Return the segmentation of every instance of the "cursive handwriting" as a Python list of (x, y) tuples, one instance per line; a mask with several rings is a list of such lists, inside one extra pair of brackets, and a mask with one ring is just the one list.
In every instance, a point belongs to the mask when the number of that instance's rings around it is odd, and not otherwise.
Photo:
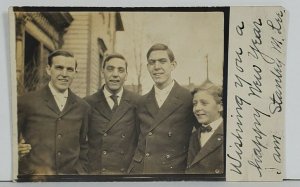
[(269, 105), (269, 111), (273, 114), (276, 112), (281, 112), (282, 110), (283, 99), (282, 76), (282, 69), (284, 65), (285, 64), (281, 61), (277, 59), (276, 60), (275, 67), (272, 68), (274, 69), (270, 71), (275, 78), (274, 80), (275, 82), (275, 91), (270, 98), (271, 102)]
[(235, 61), (236, 65), (236, 69), (240, 72), (242, 72), (240, 73), (244, 72), (244, 70), (240, 64), (241, 62), (242, 64), (242, 58), (241, 57), (243, 53), (243, 52), (242, 48), (239, 48), (239, 51), (235, 51), (236, 55)]
[(242, 20), (241, 25), (237, 25), (236, 27), (236, 31), (241, 37), (243, 34), (243, 30), (245, 27), (244, 28), (244, 23)]
[(231, 82), (230, 87), (234, 92), (228, 96), (232, 101), (230, 112), (228, 139), (228, 149), (226, 155), (227, 171), (235, 177), (242, 180), (250, 176), (258, 180), (265, 180), (277, 174), (282, 175), (281, 169), (283, 164), (282, 151), (282, 137), (273, 132), (281, 132), (279, 126), (282, 121), (281, 117), (282, 115), (284, 99), (284, 71), (285, 65), (282, 60), (285, 54), (285, 34), (284, 21), (285, 11), (281, 11), (277, 9), (273, 13), (269, 12), (254, 16), (249, 19), (249, 15), (244, 15), (245, 19), (239, 17), (234, 28), (234, 38), (238, 45), (233, 48), (231, 52), (232, 54), (230, 70), (234, 70), (229, 75)]
[(276, 13), (275, 21), (275, 25), (273, 22), (274, 21), (268, 20), (267, 21), (267, 25), (271, 27), (273, 31), (274, 30), (277, 31), (278, 34), (282, 34), (281, 28), (282, 30), (282, 25), (283, 21), (282, 18), (284, 15), (283, 11), (280, 11)]
[(266, 145), (263, 145), (262, 141), (267, 135), (262, 130), (262, 125), (260, 121), (260, 118), (264, 116), (265, 117), (269, 117), (271, 116), (263, 112), (256, 108), (252, 108), (254, 109), (254, 113), (253, 116), (255, 121), (254, 122), (254, 128), (251, 129), (255, 132), (254, 140), (253, 138), (252, 141), (255, 147), (253, 148), (254, 160), (248, 160), (248, 163), (252, 166), (256, 168), (258, 172), (260, 177), (262, 177), (262, 174), (261, 169), (262, 171), (261, 165), (263, 162), (263, 158), (262, 160), (263, 154), (263, 150), (268, 149)]
[[(251, 104), (242, 98), (237, 95), (235, 96), (236, 112), (236, 118), (237, 122), (236, 123), (236, 127), (235, 132), (232, 132), (231, 135), (235, 138), (234, 141), (234, 147), (230, 146), (229, 147), (235, 150), (226, 155), (230, 160), (230, 165), (233, 167), (229, 170), (238, 174), (242, 174), (242, 171), (239, 169), (242, 167), (242, 163), (241, 161), (243, 152), (241, 148), (243, 147), (243, 143), (241, 133), (243, 133), (243, 127), (242, 129), (243, 121), (242, 123), (243, 116), (241, 112), (243, 111), (243, 105), (250, 106)], [(233, 153), (234, 155), (230, 154)]]
[(259, 59), (259, 56), (266, 62), (270, 64), (272, 64), (274, 63), (274, 59), (268, 55), (261, 51), (262, 50), (258, 47), (261, 46), (263, 43), (261, 37), (261, 28), (259, 28), (263, 25), (261, 19), (258, 19), (258, 21), (254, 21), (253, 23), (254, 27), (253, 30), (255, 37), (255, 39), (252, 39), (252, 44), (248, 46), (250, 47), (252, 51), (250, 52), (249, 50), (248, 55), (249, 56), (251, 56), (256, 59)]
[(260, 67), (256, 65), (253, 65), (254, 72), (255, 72), (254, 76), (255, 80), (253, 82), (253, 87), (252, 85), (249, 87), (250, 91), (251, 92), (247, 94), (250, 96), (255, 96), (259, 98), (261, 98), (261, 96), (259, 94), (263, 93), (262, 92), (261, 88), (262, 84), (261, 79), (262, 81), (262, 77), (261, 75), (262, 71)]
[(278, 163), (281, 163), (280, 145), (281, 137), (274, 135), (273, 136), (274, 149), (275, 153), (274, 151), (273, 156), (274, 160)]
[(273, 37), (271, 37), (271, 43), (272, 47), (271, 48), (277, 51), (277, 52), (282, 53), (281, 51), (284, 39), (282, 39), (282, 42), (277, 39)]

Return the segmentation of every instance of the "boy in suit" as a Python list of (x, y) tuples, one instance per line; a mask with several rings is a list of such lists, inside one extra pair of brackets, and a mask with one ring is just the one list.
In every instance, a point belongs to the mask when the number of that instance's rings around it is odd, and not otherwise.
[(222, 96), (222, 88), (214, 85), (205, 86), (207, 85), (203, 85), (193, 91), (193, 110), (194, 114), (198, 121), (201, 125), (192, 135), (190, 141), (188, 156), (188, 163), (186, 173), (193, 174), (224, 174), (224, 127), (222, 115), (223, 111)]

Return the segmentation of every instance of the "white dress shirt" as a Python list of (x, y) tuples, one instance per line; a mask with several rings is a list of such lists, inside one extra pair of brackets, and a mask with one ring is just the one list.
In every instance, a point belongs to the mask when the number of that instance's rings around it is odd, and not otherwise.
[[(218, 119), (214, 121), (207, 125), (210, 125), (212, 129), (210, 132), (207, 132), (201, 133), (200, 138), (200, 144), (202, 148), (205, 145), (209, 139), (214, 133), (218, 127), (222, 124), (223, 120), (223, 118), (222, 117), (218, 118)], [(204, 127), (206, 126), (204, 125), (203, 125)]]
[[(103, 92), (107, 102), (110, 108), (112, 109), (114, 105), (114, 102), (113, 99), (109, 96), (114, 95), (108, 91), (105, 85), (103, 91)], [(120, 91), (115, 95), (119, 96), (117, 98), (118, 104), (119, 106), (120, 102), (123, 92), (123, 86)]]
[(155, 96), (157, 103), (159, 107), (160, 108), (163, 104), (171, 91), (175, 83), (174, 84), (174, 80), (172, 80), (172, 81), (168, 86), (163, 89), (160, 89), (156, 86), (154, 86), (155, 92)]
[(53, 86), (51, 82), (49, 82), (49, 85), (48, 83), (51, 92), (54, 97), (55, 100), (58, 107), (61, 112), (65, 106), (68, 96), (68, 89), (66, 89), (64, 93), (61, 93), (56, 90)]

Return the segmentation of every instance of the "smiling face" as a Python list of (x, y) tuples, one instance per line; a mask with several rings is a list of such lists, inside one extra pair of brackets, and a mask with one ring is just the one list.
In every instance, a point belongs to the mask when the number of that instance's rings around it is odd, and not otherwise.
[(197, 119), (199, 123), (206, 125), (216, 120), (221, 117), (221, 112), (223, 111), (223, 107), (222, 104), (216, 102), (213, 96), (211, 95), (206, 91), (201, 90), (203, 91), (198, 91), (198, 92), (194, 94), (193, 101), (193, 110), (194, 114)]
[(72, 57), (60, 56), (56, 56), (52, 58), (52, 62), (51, 66), (47, 65), (46, 69), (47, 73), (51, 78), (50, 82), (57, 91), (62, 93), (67, 90), (70, 86), (75, 76), (76, 72), (75, 66), (76, 62), (74, 58)]
[(147, 67), (150, 74), (157, 87), (161, 89), (165, 88), (168, 85), (172, 82), (172, 78), (171, 73), (175, 68), (177, 64), (176, 65), (176, 61), (170, 61), (169, 57), (166, 50), (156, 50), (151, 52), (148, 58), (148, 62)]
[(120, 58), (111, 58), (111, 59), (107, 61), (103, 70), (104, 77), (105, 81), (106, 88), (112, 93), (118, 93), (121, 89), (123, 85), (127, 78), (126, 61)]

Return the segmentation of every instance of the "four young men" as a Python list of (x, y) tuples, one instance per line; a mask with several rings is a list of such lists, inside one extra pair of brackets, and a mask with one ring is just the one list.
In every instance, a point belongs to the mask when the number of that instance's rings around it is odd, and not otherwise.
[(51, 78), (50, 82), (44, 89), (22, 96), (18, 98), (19, 162), (19, 174), (34, 174), (50, 175), (69, 174), (92, 174), (96, 175), (111, 174), (151, 174), (186, 173), (189, 143), (193, 127), (196, 126), (197, 121), (193, 113), (192, 95), (189, 91), (178, 84), (172, 77), (172, 71), (178, 66), (173, 53), (165, 44), (154, 44), (147, 53), (147, 68), (154, 82), (154, 86), (150, 92), (141, 97), (123, 88), (127, 75), (127, 61), (122, 55), (115, 53), (107, 56), (103, 64), (103, 72), (105, 84), (97, 93), (86, 97), (82, 100), (73, 94), (69, 88), (76, 72), (77, 63), (73, 55), (68, 52), (60, 50), (54, 52), (49, 56), (47, 70)]

